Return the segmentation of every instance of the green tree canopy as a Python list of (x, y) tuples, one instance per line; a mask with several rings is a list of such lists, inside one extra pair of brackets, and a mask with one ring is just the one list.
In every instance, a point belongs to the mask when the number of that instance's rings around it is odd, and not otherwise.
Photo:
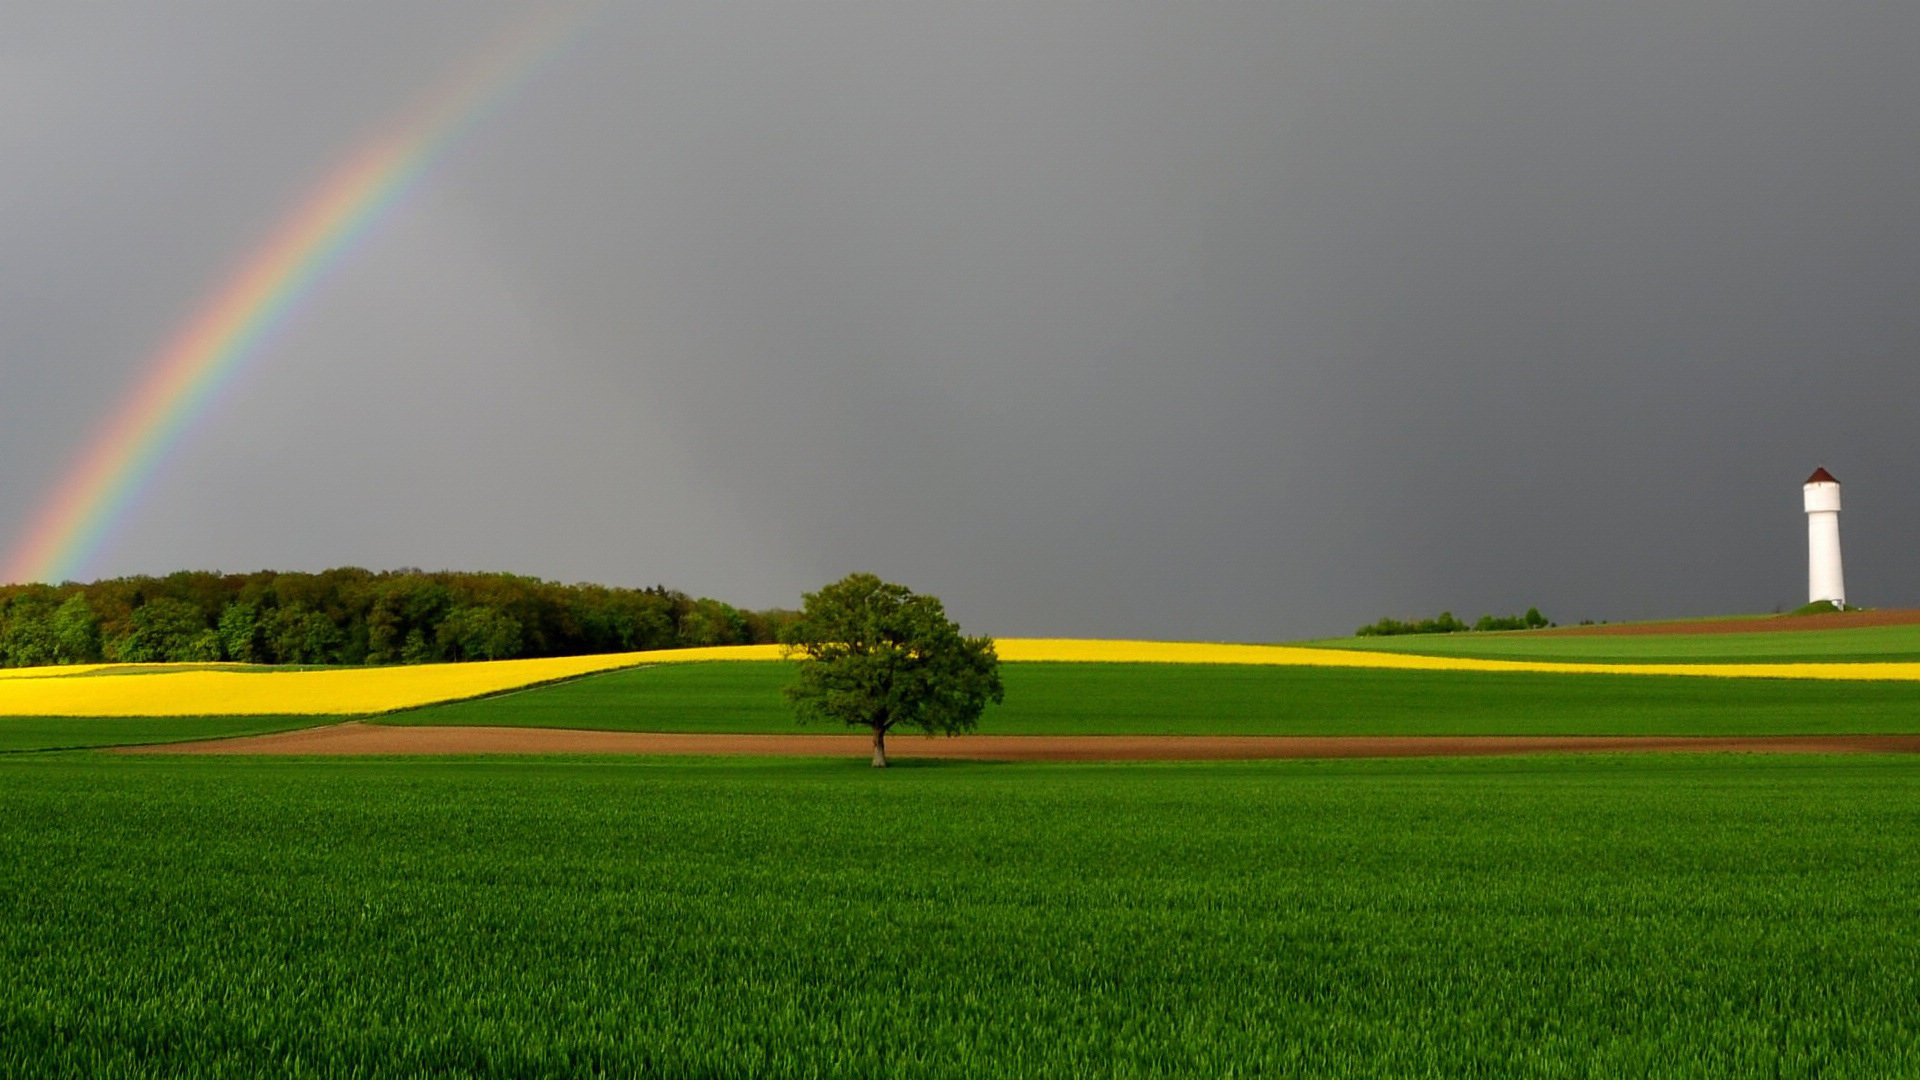
[(746, 611), (658, 586), (641, 589), (558, 583), (516, 575), (407, 569), (381, 572), (345, 567), (315, 573), (263, 571), (235, 575), (194, 571), (80, 582), (0, 584), (0, 667), (111, 661), (147, 662), (228, 661), (267, 664), (382, 664), (591, 654), (702, 645), (772, 643), (795, 614), (784, 610)]
[(135, 663), (164, 662), (170, 660), (198, 660), (204, 634), (209, 628), (205, 615), (199, 607), (189, 602), (171, 597), (159, 597), (133, 610), (128, 621), (132, 630), (114, 641), (107, 659)]
[(791, 653), (800, 657), (795, 682), (784, 691), (803, 722), (820, 721), (869, 728), (873, 737), (873, 766), (886, 767), (885, 734), (904, 724), (931, 733), (953, 734), (973, 729), (987, 704), (1004, 700), (994, 645), (989, 637), (964, 637), (957, 624), (946, 617), (941, 601), (867, 574), (855, 574), (804, 597), (804, 609), (785, 637)]

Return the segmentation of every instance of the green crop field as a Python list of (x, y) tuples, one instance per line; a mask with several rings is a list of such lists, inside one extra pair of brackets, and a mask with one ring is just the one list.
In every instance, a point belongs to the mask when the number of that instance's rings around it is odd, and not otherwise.
[(22, 751), (162, 743), (261, 734), (310, 726), (326, 720), (307, 716), (285, 717), (244, 716), (240, 717), (131, 717), (91, 718), (43, 717), (0, 717), (0, 753)]
[[(987, 710), (979, 730), (1002, 734), (1687, 734), (1875, 733), (1920, 731), (1920, 683), (1807, 681), (1523, 673), (1429, 672), (1328, 668), (1158, 664), (1022, 663), (1002, 665), (1007, 701)], [(419, 709), (377, 718), (393, 724), (510, 725), (656, 731), (766, 732), (829, 731), (798, 727), (779, 690), (792, 674), (788, 664), (774, 661), (655, 665), (492, 698)]]
[[(1774, 680), (1170, 664), (1020, 663), (1002, 665), (1008, 701), (987, 711), (979, 730), (993, 734), (1285, 734), (1310, 735), (1641, 734), (1676, 735), (1862, 734), (1920, 732), (1920, 683)], [(382, 724), (522, 726), (675, 732), (794, 733), (837, 729), (798, 726), (779, 692), (792, 673), (784, 661), (660, 664), (463, 702), (372, 717)], [(269, 732), (337, 721), (333, 717), (0, 718), (0, 752), (177, 741)]]
[(1920, 1073), (1920, 762), (1886, 758), (1646, 757), (1120, 766), (910, 765), (879, 774), (857, 763), (733, 761), (124, 759), (83, 755), (9, 755), (0, 771), (0, 1076), (1008, 1076), (1888, 1076)]
[(1527, 631), (1340, 638), (1304, 643), (1309, 646), (1488, 659), (1623, 663), (1766, 663), (1876, 661), (1920, 661), (1920, 625), (1838, 629), (1708, 634), (1614, 635), (1546, 635)]

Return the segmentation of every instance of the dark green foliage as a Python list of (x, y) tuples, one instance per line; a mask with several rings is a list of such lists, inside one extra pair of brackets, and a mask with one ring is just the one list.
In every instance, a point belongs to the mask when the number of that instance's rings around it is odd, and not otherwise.
[(521, 624), (509, 614), (488, 606), (453, 608), (434, 631), (443, 656), (456, 660), (491, 660), (511, 658), (520, 655), (523, 639)]
[(10, 598), (0, 609), (0, 652), (10, 663), (21, 666), (32, 666), (59, 663), (57, 641), (52, 624), (52, 606), (47, 596), (26, 594)]
[(101, 659), (100, 622), (84, 594), (76, 592), (63, 595), (58, 589), (31, 585), (0, 589), (0, 666), (32, 666), (84, 662)]
[(265, 631), (260, 622), (260, 610), (257, 604), (241, 601), (236, 601), (226, 605), (219, 618), (216, 630), (220, 637), (223, 655), (229, 660), (241, 663), (261, 663), (270, 653)]
[(99, 622), (84, 594), (76, 593), (67, 597), (53, 613), (51, 623), (55, 647), (55, 663), (81, 663), (101, 653), (101, 642)]
[(1850, 607), (1844, 608), (1830, 600), (1822, 600), (1809, 603), (1793, 610), (1791, 615), (1804, 615), (1836, 613), (1845, 610), (1857, 610)]
[[(1378, 670), (1340, 668), (1025, 662), (998, 666), (1009, 697), (993, 714), (994, 734), (1229, 734), (1368, 735), (1583, 734), (1746, 735), (1920, 732), (1920, 683)], [(673, 664), (616, 672), (506, 696), (424, 708), (380, 717), (380, 723), (530, 726), (652, 731), (789, 732), (793, 721), (780, 690), (792, 677), (792, 664), (771, 661)]]
[(1471, 630), (1480, 632), (1537, 629), (1553, 625), (1534, 607), (1530, 607), (1524, 615), (1499, 617), (1484, 614), (1471, 626), (1446, 611), (1434, 618), (1404, 622), (1391, 618), (1385, 618), (1356, 630), (1356, 636), (1365, 637), (1458, 633)]
[(1459, 620), (1448, 611), (1443, 611), (1438, 617), (1404, 622), (1388, 617), (1359, 628), (1355, 636), (1392, 636), (1414, 634), (1454, 633), (1470, 629), (1469, 625)]
[(752, 640), (744, 614), (731, 606), (716, 600), (702, 599), (694, 602), (680, 621), (680, 636), (688, 646), (707, 646), (731, 644)]
[(802, 722), (821, 721), (868, 728), (873, 734), (874, 766), (885, 767), (884, 736), (896, 726), (909, 726), (930, 734), (952, 734), (973, 729), (987, 704), (1004, 699), (992, 639), (962, 636), (958, 625), (946, 617), (941, 601), (867, 574), (854, 574), (805, 597), (801, 618), (790, 627), (785, 639), (801, 659), (786, 693)]
[(1536, 608), (1530, 607), (1524, 615), (1500, 617), (1481, 615), (1472, 628), (1478, 632), (1538, 629), (1552, 625)]
[(1912, 826), (1920, 769), (1912, 760), (1713, 757), (1155, 766), (945, 766), (872, 773), (837, 763), (186, 761), (76, 758), (0, 761), (0, 1076), (120, 1077), (1111, 1076), (1890, 1077), (1920, 1074), (1920, 831)]
[(377, 664), (589, 654), (698, 645), (772, 643), (793, 612), (749, 612), (663, 588), (617, 589), (594, 585), (563, 585), (515, 575), (408, 571), (378, 573), (344, 567), (316, 574), (263, 572), (241, 575), (183, 572), (163, 578), (133, 577), (83, 584), (0, 586), (0, 667), (108, 661), (141, 662), (228, 661), (276, 664)]
[(325, 612), (311, 609), (297, 601), (273, 611), (268, 628), (268, 639), (272, 656), (279, 663), (301, 665), (317, 665), (344, 660), (340, 653), (340, 647), (346, 640), (340, 629)]
[(139, 663), (194, 660), (220, 660), (217, 646), (212, 657), (200, 655), (203, 636), (209, 629), (206, 613), (193, 603), (167, 596), (159, 596), (132, 610), (127, 621), (128, 631), (106, 641), (105, 659), (118, 662)]

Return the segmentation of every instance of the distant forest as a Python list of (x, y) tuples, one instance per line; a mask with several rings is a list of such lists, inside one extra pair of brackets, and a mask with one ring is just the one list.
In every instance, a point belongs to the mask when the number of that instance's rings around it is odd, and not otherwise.
[(1530, 607), (1524, 615), (1499, 617), (1483, 614), (1475, 623), (1469, 624), (1456, 618), (1450, 611), (1443, 611), (1438, 617), (1408, 621), (1386, 618), (1359, 628), (1355, 632), (1355, 636), (1392, 636), (1418, 634), (1434, 634), (1541, 629), (1555, 625), (1543, 616), (1536, 607)]
[(780, 610), (748, 611), (658, 586), (640, 589), (566, 585), (517, 575), (344, 568), (315, 573), (177, 573), (162, 577), (128, 577), (85, 583), (0, 585), (0, 667), (102, 662), (205, 662), (319, 665), (397, 664), (594, 654), (649, 649), (774, 642), (796, 613)]

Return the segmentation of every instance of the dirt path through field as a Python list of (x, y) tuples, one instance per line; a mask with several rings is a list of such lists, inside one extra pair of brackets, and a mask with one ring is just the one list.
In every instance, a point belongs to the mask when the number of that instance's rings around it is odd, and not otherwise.
[[(1817, 735), (1749, 737), (1616, 736), (1014, 736), (974, 735), (932, 739), (915, 735), (893, 736), (887, 745), (891, 757), (1021, 761), (1092, 761), (1457, 756), (1600, 752), (1877, 753), (1920, 753), (1920, 735)], [(586, 754), (865, 757), (871, 753), (867, 736), (831, 734), (672, 734), (513, 727), (385, 726), (353, 722), (295, 731), (231, 739), (122, 748), (114, 752), (146, 754), (311, 755)]]

